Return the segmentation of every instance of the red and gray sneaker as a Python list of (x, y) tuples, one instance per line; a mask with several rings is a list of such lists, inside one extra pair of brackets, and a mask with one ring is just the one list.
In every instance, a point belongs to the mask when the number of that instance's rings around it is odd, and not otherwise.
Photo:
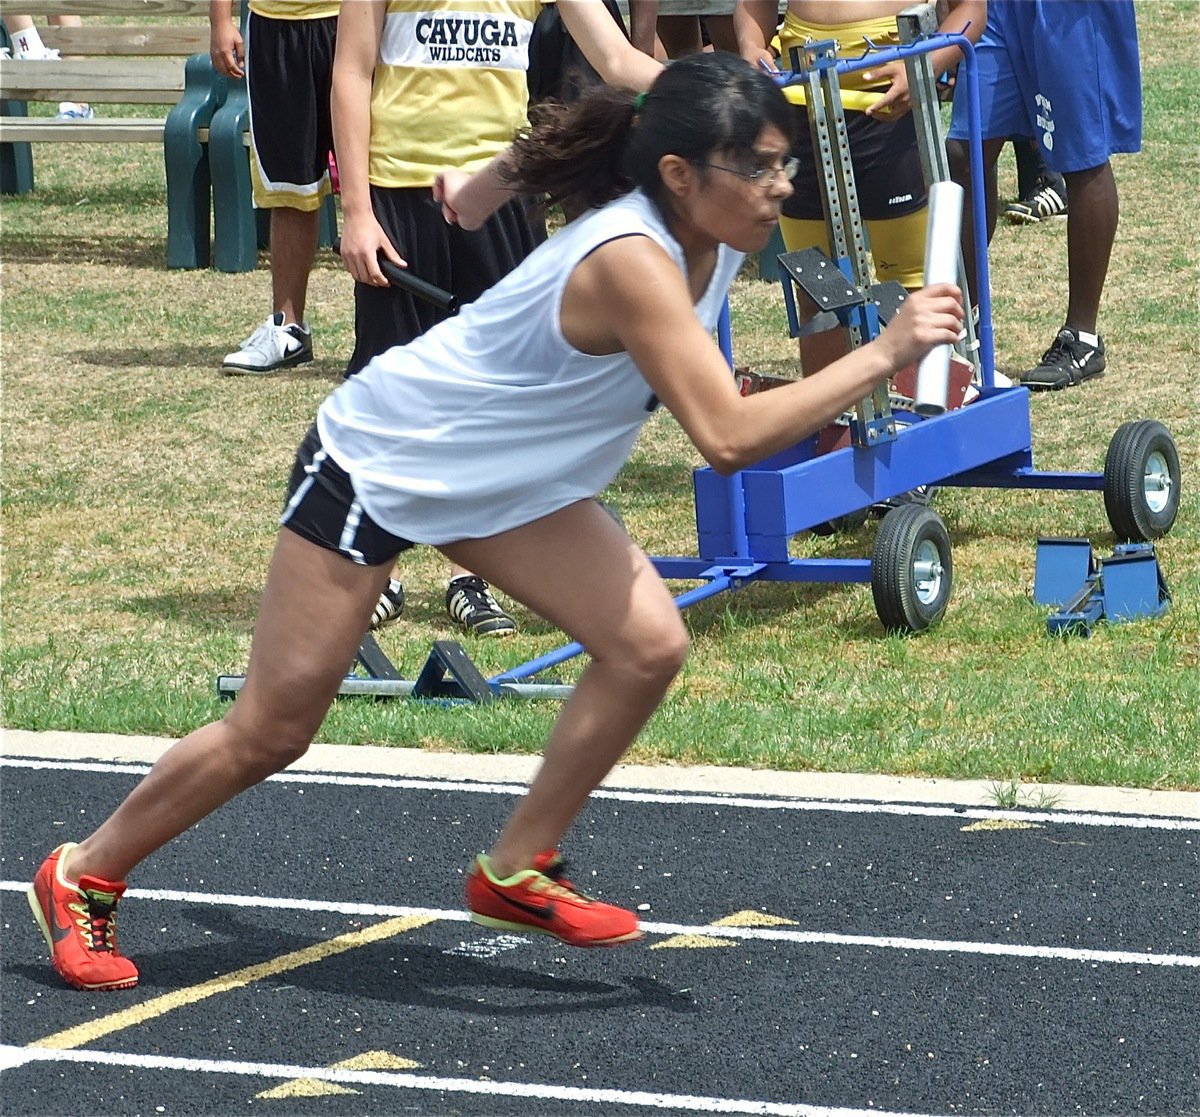
[(41, 865), (27, 894), (30, 906), (49, 947), (54, 968), (68, 984), (82, 990), (105, 991), (132, 988), (138, 983), (138, 970), (131, 960), (121, 955), (117, 947), (115, 908), (126, 887), (125, 882), (111, 882), (85, 875), (76, 883), (67, 879), (63, 870), (65, 857), (76, 845), (68, 842), (54, 850)]
[(565, 877), (565, 863), (558, 851), (546, 851), (535, 856), (532, 868), (520, 871), (505, 879), (494, 877), (488, 857), (480, 855), (469, 872), (466, 883), (466, 901), (473, 922), (492, 927), (518, 931), (534, 931), (551, 935), (571, 945), (584, 947), (617, 945), (638, 940), (643, 936), (633, 912), (593, 899), (582, 892)]

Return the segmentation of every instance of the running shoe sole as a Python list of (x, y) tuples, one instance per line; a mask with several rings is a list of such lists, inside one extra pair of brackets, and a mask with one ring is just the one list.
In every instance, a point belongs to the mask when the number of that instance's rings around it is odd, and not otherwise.
[(279, 362), (264, 368), (237, 364), (223, 363), (221, 367), (224, 374), (229, 375), (270, 375), (285, 369), (312, 362), (314, 358), (312, 352), (302, 353), (296, 356), (285, 358)]
[(474, 923), (496, 929), (520, 932), (530, 932), (546, 935), (572, 946), (581, 947), (598, 947), (617, 946), (638, 941), (644, 937), (644, 932), (639, 928), (624, 935), (609, 938), (581, 941), (577, 942), (564, 938), (547, 927), (540, 927), (527, 923), (508, 921), (470, 911), (470, 920)]

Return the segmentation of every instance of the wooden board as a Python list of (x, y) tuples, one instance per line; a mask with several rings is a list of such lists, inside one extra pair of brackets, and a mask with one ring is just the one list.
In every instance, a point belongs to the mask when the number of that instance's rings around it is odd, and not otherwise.
[(0, 142), (162, 142), (165, 123), (163, 118), (92, 119), (84, 121), (47, 118), (0, 117)]
[(40, 61), (0, 60), (0, 97), (13, 100), (40, 101), (72, 100), (103, 103), (163, 104), (176, 102), (184, 89), (185, 64), (183, 59), (129, 58)]

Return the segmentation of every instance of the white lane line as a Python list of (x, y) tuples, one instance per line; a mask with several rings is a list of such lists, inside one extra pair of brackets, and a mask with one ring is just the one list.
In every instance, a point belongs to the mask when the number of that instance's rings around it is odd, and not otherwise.
[[(1200, 956), (1037, 945), (912, 938), (899, 936), (868, 936), (774, 928), (738, 927), (715, 924), (699, 926), (641, 921), (641, 927), (647, 934), (670, 936), (682, 935), (722, 937), (745, 941), (770, 941), (797, 945), (840, 946), (1022, 958), (1052, 959), (1099, 964), (1151, 966), (1166, 968), (1200, 968)], [(179, 903), (331, 913), (355, 916), (389, 918), (420, 918), (458, 922), (470, 921), (466, 911), (281, 897), (215, 894), (186, 891), (131, 888), (126, 897)], [(28, 891), (27, 882), (1, 881), (0, 891)]]
[(629, 1106), (643, 1109), (671, 1109), (707, 1113), (761, 1115), (768, 1117), (935, 1117), (925, 1114), (739, 1099), (514, 1082), (452, 1078), (393, 1071), (377, 1071), (133, 1054), (96, 1050), (61, 1051), (31, 1048), (14, 1048), (0, 1045), (0, 1070), (35, 1061), (80, 1063), (88, 1065), (281, 1079), (312, 1079), (349, 1086), (375, 1086), (510, 1098), (535, 1098), (555, 1101)]
[[(973, 819), (1011, 818), (1019, 821), (1177, 831), (1200, 831), (1200, 818), (1195, 819), (1056, 810), (1044, 811), (854, 801), (755, 797), (684, 792), (669, 792), (600, 788), (593, 792), (591, 798), (643, 803), (709, 805), (728, 808)], [(523, 795), (526, 784), (390, 777), (374, 777), (287, 771), (269, 777), (270, 782), (341, 786), (446, 791), (513, 796)], [(0, 757), (0, 767), (115, 773), (140, 776), (150, 771), (150, 765), (106, 762), (63, 761)]]

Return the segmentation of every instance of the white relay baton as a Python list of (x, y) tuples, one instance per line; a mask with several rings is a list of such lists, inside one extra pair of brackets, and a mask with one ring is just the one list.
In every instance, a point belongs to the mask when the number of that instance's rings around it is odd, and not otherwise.
[[(938, 181), (929, 188), (924, 280), (926, 286), (936, 283), (957, 283), (964, 191), (958, 184), (948, 181)], [(945, 344), (936, 347), (921, 360), (917, 372), (914, 406), (917, 414), (935, 416), (946, 412), (949, 386), (949, 367), (953, 345)]]

